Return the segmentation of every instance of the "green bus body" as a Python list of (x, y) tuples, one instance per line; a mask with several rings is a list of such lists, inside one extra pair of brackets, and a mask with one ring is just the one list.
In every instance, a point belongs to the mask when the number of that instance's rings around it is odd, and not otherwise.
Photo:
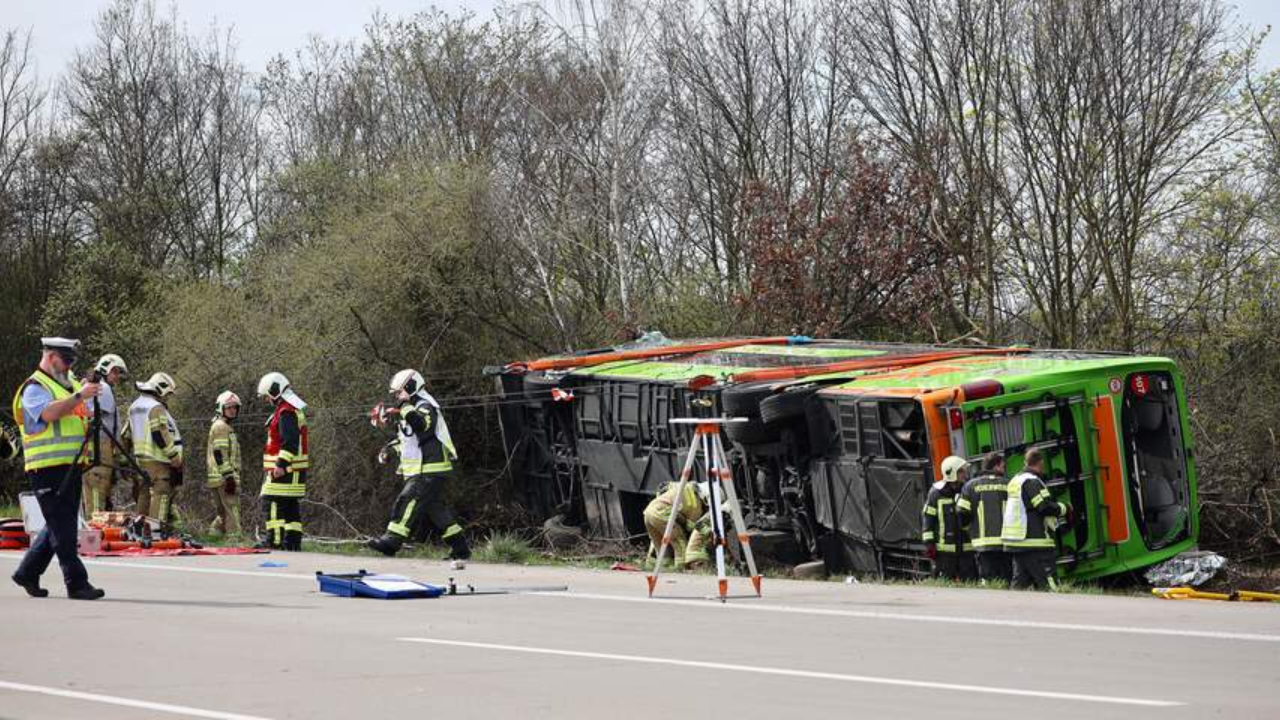
[[(674, 417), (738, 414), (754, 418), (751, 424), (727, 429), (735, 480), (757, 543), (783, 563), (822, 559), (831, 570), (916, 575), (927, 571), (919, 529), (921, 503), (943, 457), (954, 453), (971, 460), (971, 474), (994, 451), (1008, 457), (1007, 476), (1021, 469), (1023, 452), (1036, 446), (1048, 453), (1050, 491), (1076, 510), (1077, 522), (1059, 533), (1059, 574), (1083, 580), (1143, 568), (1195, 546), (1199, 531), (1195, 466), (1182, 379), (1172, 362), (1164, 358), (1065, 351), (1018, 351), (1012, 354), (962, 356), (900, 368), (856, 370), (744, 383), (735, 380), (765, 368), (782, 371), (847, 360), (884, 359), (929, 352), (955, 353), (953, 348), (832, 341), (780, 345), (746, 345), (690, 355), (620, 360), (564, 370), (527, 372), (515, 365), (498, 374), (504, 395), (502, 426), (515, 478), (533, 512), (563, 515), (598, 534), (619, 537), (638, 534), (644, 503), (676, 475), (688, 442), (687, 431), (668, 423)], [(552, 397), (552, 387), (572, 394)]]

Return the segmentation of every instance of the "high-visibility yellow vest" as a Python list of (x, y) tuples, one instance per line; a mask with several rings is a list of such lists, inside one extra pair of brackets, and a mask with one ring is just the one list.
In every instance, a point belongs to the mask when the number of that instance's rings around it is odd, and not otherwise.
[[(267, 426), (268, 433), (263, 455), (263, 467), (267, 474), (260, 489), (260, 496), (267, 496), (291, 498), (303, 498), (306, 493), (306, 475), (310, 465), (309, 458), (309, 432), (305, 413), (302, 408), (296, 408), (282, 400), (277, 403), (275, 411)], [(299, 451), (295, 453), (285, 450), (283, 446), (283, 438), (279, 428), (281, 417), (286, 410), (295, 413), (299, 434)], [(288, 472), (280, 478), (274, 478), (269, 474), (277, 466), (280, 459), (286, 460), (288, 464)]]
[[(452, 468), (451, 458), (456, 458), (457, 454), (450, 437), (445, 433), (439, 432), (443, 421), (439, 408), (435, 407), (425, 400), (419, 399), (411, 405), (407, 403), (402, 407), (402, 413), (399, 425), (399, 448), (400, 460), (397, 473), (405, 477), (410, 477), (421, 474), (450, 472)], [(435, 434), (426, 443), (433, 445), (438, 444), (440, 456), (429, 461), (425, 458), (422, 445), (406, 418), (408, 413), (417, 413), (422, 414)], [(437, 414), (433, 419), (432, 413)]]
[[(26, 426), (22, 404), (22, 394), (29, 383), (37, 383), (50, 392), (54, 402), (70, 398), (81, 389), (81, 383), (70, 377), (71, 388), (65, 387), (42, 371), (37, 371), (19, 387), (12, 402), (12, 413), (21, 432), (21, 438), (24, 454), (24, 467), (27, 472), (45, 468), (72, 465), (80, 451), (89, 427), (87, 412), (83, 403), (76, 407), (76, 411), (46, 424), (42, 431), (31, 434)], [(89, 459), (86, 454), (81, 456), (80, 463), (87, 464)]]
[[(1016, 549), (1028, 548), (1035, 549), (1055, 548), (1054, 539), (1046, 534), (1046, 528), (1043, 522), (1037, 524), (1038, 532), (1028, 533), (1029, 520), (1027, 504), (1024, 500), (1023, 485), (1036, 476), (1023, 471), (1008, 482), (1008, 492), (1002, 520), (1002, 541), (1005, 548)], [(1037, 507), (1043, 502), (1050, 499), (1050, 494), (1046, 488), (1041, 487), (1036, 496), (1031, 499), (1031, 504)]]
[[(176, 424), (165, 406), (155, 397), (143, 394), (134, 401), (129, 410), (129, 421), (134, 453), (139, 460), (163, 464), (169, 464), (183, 457), (183, 444)], [(168, 441), (168, 445), (162, 447), (153, 440), (153, 432), (158, 430)]]

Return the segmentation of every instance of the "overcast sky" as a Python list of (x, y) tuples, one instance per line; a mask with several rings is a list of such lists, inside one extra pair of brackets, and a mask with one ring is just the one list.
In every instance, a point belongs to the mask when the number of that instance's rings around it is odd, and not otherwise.
[[(216, 23), (219, 28), (231, 27), (239, 46), (239, 56), (251, 70), (260, 71), (273, 56), (290, 53), (305, 44), (309, 36), (318, 35), (332, 39), (356, 39), (375, 11), (392, 18), (410, 15), (434, 6), (453, 15), (467, 9), (482, 19), (493, 18), (499, 0), (436, 0), (432, 2), (405, 0), (175, 0), (179, 19), (192, 31), (203, 31)], [(29, 28), (33, 31), (34, 52), (40, 76), (46, 79), (60, 75), (77, 48), (89, 44), (93, 33), (93, 20), (100, 10), (110, 4), (111, 0), (0, 0), (0, 28)], [(1233, 3), (1243, 23), (1259, 30), (1269, 24), (1280, 28), (1280, 0), (1239, 0)], [(1264, 43), (1260, 64), (1267, 68), (1280, 66), (1280, 41), (1274, 32)], [(169, 7), (167, 0), (159, 0), (158, 7)]]

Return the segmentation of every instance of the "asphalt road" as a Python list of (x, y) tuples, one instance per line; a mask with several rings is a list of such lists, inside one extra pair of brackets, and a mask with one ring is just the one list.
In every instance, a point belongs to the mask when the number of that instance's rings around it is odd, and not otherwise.
[[(92, 561), (91, 579), (109, 592), (104, 601), (67, 601), (55, 567), (43, 580), (53, 596), (33, 600), (9, 582), (0, 587), (6, 645), (0, 656), (0, 718), (425, 718), (746, 718), (851, 717), (874, 718), (1280, 718), (1280, 607), (1270, 605), (766, 580), (763, 599), (745, 596), (751, 585), (738, 579), (729, 604), (709, 600), (714, 578), (665, 576), (655, 599), (647, 599), (643, 575), (632, 573), (476, 564), (456, 573), (437, 563), (301, 554)], [(390, 601), (339, 598), (318, 593), (314, 571), (349, 572), (360, 568), (443, 583), (450, 574), (479, 588), (512, 585), (568, 585), (569, 592)], [(18, 555), (0, 552), (7, 575)], [(260, 568), (264, 561), (288, 563), (284, 568)]]

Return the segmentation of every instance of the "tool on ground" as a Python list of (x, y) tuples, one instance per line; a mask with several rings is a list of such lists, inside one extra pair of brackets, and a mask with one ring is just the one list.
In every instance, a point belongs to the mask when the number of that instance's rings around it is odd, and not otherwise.
[(317, 570), (316, 575), (320, 591), (341, 597), (365, 597), (377, 599), (402, 599), (435, 598), (444, 594), (445, 588), (415, 581), (401, 575), (372, 574), (362, 569), (354, 573), (325, 573)]
[(724, 424), (747, 422), (747, 418), (677, 418), (669, 420), (671, 424), (695, 425), (695, 430), (679, 480), (673, 503), (652, 573), (647, 577), (649, 596), (653, 597), (664, 558), (672, 542), (672, 533), (679, 514), (685, 488), (691, 482), (700, 448), (704, 462), (704, 475), (709, 485), (710, 514), (718, 582), (718, 595), (722, 603), (728, 598), (728, 582), (725, 563), (727, 539), (721, 507), (726, 500), (736, 533), (749, 569), (750, 579), (758, 597), (761, 596), (761, 577), (757, 569), (733, 480), (731, 467), (726, 457), (720, 431)]
[(448, 582), (446, 596), (453, 596), (492, 595), (541, 592), (563, 592), (568, 590), (568, 586), (517, 586), (486, 588), (477, 588), (469, 583), (460, 590), (454, 578), (450, 577)]
[(320, 591), (342, 597), (366, 597), (380, 599), (403, 599), (492, 595), (541, 592), (561, 592), (569, 590), (567, 586), (537, 586), (478, 588), (469, 584), (459, 587), (453, 577), (449, 578), (447, 586), (434, 585), (417, 581), (400, 575), (370, 573), (362, 568), (354, 573), (327, 573), (317, 570), (316, 575)]
[(1243, 590), (1236, 590), (1229, 593), (1220, 593), (1201, 591), (1191, 587), (1163, 587), (1152, 589), (1153, 595), (1165, 599), (1177, 600), (1184, 599), (1228, 601), (1253, 602), (1280, 602), (1280, 593), (1272, 593)]

